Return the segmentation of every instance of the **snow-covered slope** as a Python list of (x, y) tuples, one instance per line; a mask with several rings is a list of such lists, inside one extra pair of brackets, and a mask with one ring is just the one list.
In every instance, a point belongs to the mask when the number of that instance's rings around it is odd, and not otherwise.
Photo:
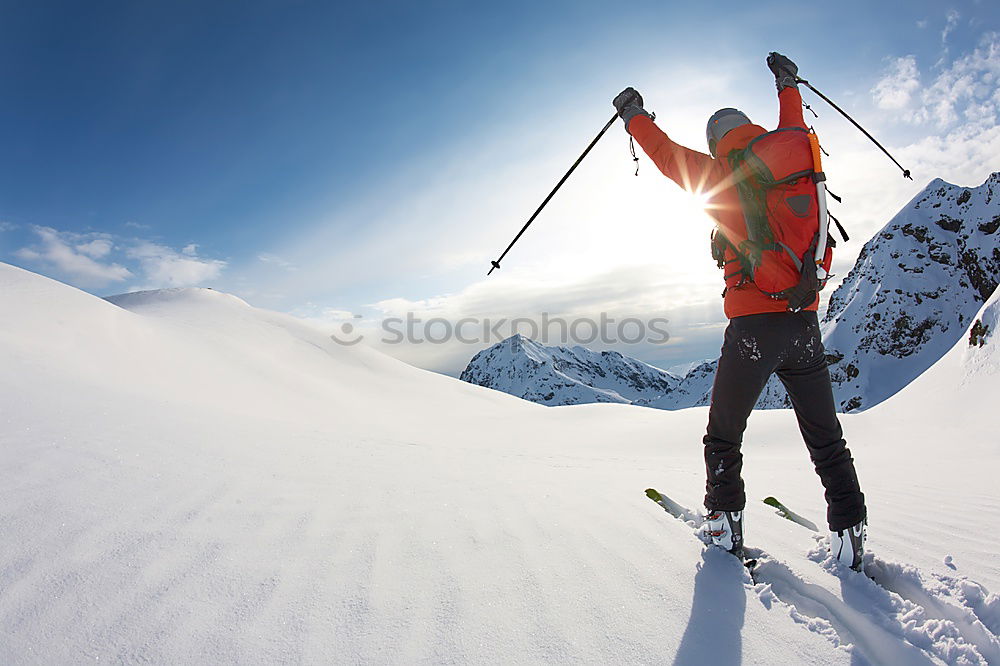
[(535, 402), (551, 406), (603, 402), (632, 403), (652, 395), (662, 395), (677, 385), (681, 379), (672, 374), (613, 351), (595, 352), (580, 346), (571, 347), (547, 346), (517, 334), (476, 354), (461, 375), (461, 380), (477, 385), (496, 389)]
[(975, 318), (969, 332), (968, 342), (963, 357), (963, 365), (965, 372), (962, 384), (973, 385), (979, 382), (982, 377), (988, 385), (991, 377), (1000, 376), (1000, 290), (997, 290), (983, 306)]
[(855, 266), (831, 297), (824, 321), (824, 343), (833, 361), (831, 372), (838, 401), (844, 411), (863, 410), (884, 400), (907, 385), (951, 349), (967, 329), (975, 313), (996, 288), (1000, 275), (1000, 173), (994, 173), (979, 188), (965, 189), (935, 179), (863, 247)]
[[(1000, 614), (1000, 569), (992, 532), (969, 526), (998, 523), (1000, 504), (993, 484), (970, 482), (1000, 464), (993, 415), (982, 410), (934, 412), (939, 393), (949, 394), (945, 410), (959, 410), (961, 365), (934, 370), (882, 406), (843, 418), (869, 502), (872, 538), (869, 566), (884, 586), (834, 567), (810, 532), (778, 517), (758, 499), (769, 493), (821, 524), (823, 497), (789, 412), (780, 409), (755, 414), (745, 440), (748, 543), (766, 550), (754, 582), (730, 556), (707, 549), (642, 494), (652, 485), (693, 506), (703, 493), (701, 445), (705, 408), (671, 412), (597, 403), (556, 410), (403, 365), (362, 347), (341, 347), (307, 324), (208, 290), (153, 292), (106, 301), (0, 263), (0, 604), (0, 663), (625, 663), (730, 664), (996, 663)], [(973, 396), (994, 401), (997, 377), (985, 374)]]

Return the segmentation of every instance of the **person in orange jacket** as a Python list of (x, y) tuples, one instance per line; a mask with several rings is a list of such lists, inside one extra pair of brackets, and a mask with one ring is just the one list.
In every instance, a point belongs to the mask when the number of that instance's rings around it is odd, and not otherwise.
[[(837, 415), (817, 316), (818, 298), (798, 312), (789, 311), (787, 303), (763, 293), (752, 281), (742, 280), (736, 285), (731, 280), (724, 294), (724, 311), (729, 320), (713, 386), (707, 431), (703, 440), (707, 479), (705, 501), (708, 529), (714, 544), (742, 557), (744, 495), (741, 444), (748, 417), (771, 374), (775, 372), (787, 390), (812, 462), (825, 489), (832, 550), (840, 561), (855, 569), (861, 569), (868, 515), (851, 454), (847, 447)], [(767, 131), (735, 108), (720, 109), (709, 118), (706, 133), (710, 155), (675, 144), (644, 109), (642, 97), (632, 88), (626, 88), (613, 102), (627, 130), (662, 173), (686, 190), (706, 197), (705, 209), (733, 247), (746, 239), (746, 223), (727, 156)], [(806, 127), (802, 112), (802, 100), (797, 87), (797, 66), (785, 56), (772, 52), (766, 61), (775, 77), (780, 108), (778, 127)], [(738, 262), (738, 257), (727, 255), (725, 269)]]

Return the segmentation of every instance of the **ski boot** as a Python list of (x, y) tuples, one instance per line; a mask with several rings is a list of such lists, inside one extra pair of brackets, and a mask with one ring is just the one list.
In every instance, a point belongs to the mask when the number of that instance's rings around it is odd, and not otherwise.
[(711, 539), (712, 544), (729, 552), (742, 560), (743, 556), (743, 511), (730, 511), (708, 510), (706, 517), (706, 533)]
[(854, 570), (859, 572), (863, 572), (863, 559), (866, 536), (866, 518), (855, 525), (845, 529), (831, 532), (830, 543), (830, 551), (838, 561)]

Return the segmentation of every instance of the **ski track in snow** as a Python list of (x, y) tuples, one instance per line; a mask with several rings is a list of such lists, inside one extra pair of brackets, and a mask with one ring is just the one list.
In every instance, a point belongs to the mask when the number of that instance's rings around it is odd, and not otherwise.
[[(913, 622), (918, 623), (923, 619), (929, 624), (940, 620), (942, 633), (951, 638), (960, 636), (964, 642), (974, 647), (985, 661), (992, 664), (1000, 663), (1000, 643), (997, 638), (995, 628), (990, 628), (978, 614), (975, 602), (970, 603), (961, 593), (966, 589), (977, 589), (980, 593), (984, 592), (981, 586), (967, 579), (942, 581), (939, 585), (929, 588), (916, 568), (872, 558), (868, 564), (866, 574), (887, 591), (895, 594), (917, 607)], [(989, 596), (983, 594), (973, 597), (979, 599)]]
[(939, 662), (958, 665), (986, 665), (1000, 663), (1000, 642), (991, 624), (1000, 601), (977, 583), (966, 578), (958, 579), (935, 575), (939, 583), (929, 587), (916, 567), (882, 561), (870, 553), (866, 554), (865, 575), (860, 575), (843, 567), (829, 554), (828, 537), (813, 536), (817, 545), (806, 556), (838, 580), (840, 595), (820, 585), (805, 581), (786, 564), (757, 549), (748, 548), (748, 554), (761, 559), (754, 571), (755, 591), (762, 604), (770, 608), (775, 599), (785, 605), (791, 617), (811, 630), (827, 637), (834, 645), (847, 647), (870, 664), (925, 664)]
[(762, 557), (753, 575), (759, 586), (756, 591), (763, 604), (770, 607), (771, 594), (788, 607), (788, 612), (798, 622), (832, 640), (835, 645), (851, 646), (868, 664), (930, 664), (935, 663), (914, 646), (873, 620), (871, 609), (866, 606), (867, 599), (859, 597), (853, 602), (845, 591), (843, 599), (820, 585), (804, 581), (786, 565), (774, 559)]

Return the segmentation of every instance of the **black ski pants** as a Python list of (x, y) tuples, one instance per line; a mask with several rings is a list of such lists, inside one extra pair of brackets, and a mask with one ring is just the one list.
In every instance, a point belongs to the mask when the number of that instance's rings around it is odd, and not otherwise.
[(732, 318), (727, 328), (713, 388), (707, 433), (703, 440), (707, 475), (705, 506), (712, 510), (743, 510), (746, 500), (741, 472), (742, 464), (741, 444), (748, 417), (771, 374), (776, 372), (787, 391), (809, 454), (824, 487), (828, 508), (827, 519), (831, 530), (846, 529), (866, 517), (866, 510), (850, 451), (847, 447), (837, 415), (816, 312), (774, 312)]

